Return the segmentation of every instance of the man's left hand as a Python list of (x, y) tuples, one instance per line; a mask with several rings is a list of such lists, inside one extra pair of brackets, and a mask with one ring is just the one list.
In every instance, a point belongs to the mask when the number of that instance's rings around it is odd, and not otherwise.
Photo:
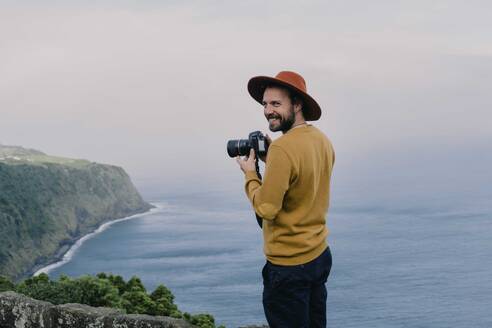
[(243, 172), (245, 173), (248, 171), (256, 171), (255, 160), (255, 154), (254, 149), (251, 149), (248, 157), (242, 158), (239, 156), (236, 157), (236, 160), (240, 167)]

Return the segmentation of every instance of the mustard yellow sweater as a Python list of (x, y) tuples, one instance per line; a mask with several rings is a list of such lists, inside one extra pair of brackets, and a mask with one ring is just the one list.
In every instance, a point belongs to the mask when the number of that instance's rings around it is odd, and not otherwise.
[(272, 142), (268, 151), (263, 181), (259, 180), (255, 171), (246, 172), (245, 190), (257, 214), (263, 218), (264, 251), (268, 260), (274, 264), (283, 265), (295, 265), (307, 263), (320, 255), (327, 247), (326, 238), (328, 234), (325, 216), (329, 205), (330, 179), (335, 157), (332, 145), (325, 135), (315, 127), (310, 125), (293, 128), (279, 138)]

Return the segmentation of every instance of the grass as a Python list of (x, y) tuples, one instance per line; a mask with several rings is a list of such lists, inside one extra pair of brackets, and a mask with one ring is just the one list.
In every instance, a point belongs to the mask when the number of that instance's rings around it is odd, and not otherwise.
[(0, 162), (7, 164), (13, 165), (20, 164), (28, 164), (41, 165), (49, 163), (54, 164), (58, 164), (65, 165), (76, 168), (81, 168), (85, 167), (92, 162), (86, 160), (80, 159), (73, 159), (55, 156), (48, 155), (36, 150), (28, 149), (22, 147), (12, 146), (8, 146), (0, 145)]

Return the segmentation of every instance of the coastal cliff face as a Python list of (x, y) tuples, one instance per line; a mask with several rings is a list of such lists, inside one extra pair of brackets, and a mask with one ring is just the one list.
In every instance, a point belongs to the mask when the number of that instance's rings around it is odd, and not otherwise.
[(74, 241), (97, 228), (101, 223), (149, 210), (153, 206), (144, 202), (125, 171), (121, 167), (99, 164), (83, 160), (78, 160), (49, 156), (39, 151), (0, 145), (0, 274), (17, 280), (33, 273), (35, 268), (63, 254)]

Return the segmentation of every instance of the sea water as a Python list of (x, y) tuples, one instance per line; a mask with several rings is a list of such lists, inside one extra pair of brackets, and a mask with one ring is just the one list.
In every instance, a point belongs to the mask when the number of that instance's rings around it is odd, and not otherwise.
[[(411, 195), (397, 195), (387, 191), (386, 197), (375, 198), (373, 193), (351, 193), (333, 198), (328, 220), (330, 231), (329, 242), (333, 255), (333, 267), (328, 283), (328, 327), (348, 328), (353, 327), (492, 327), (490, 312), (492, 305), (492, 213), (489, 194), (474, 195), (468, 199), (451, 194), (445, 196), (428, 193), (416, 198)], [(261, 270), (264, 263), (261, 232), (243, 194), (231, 192), (207, 192), (167, 196), (152, 200), (159, 210), (132, 219), (113, 224), (80, 245), (62, 265), (51, 269), (50, 276), (55, 279), (61, 274), (76, 276), (108, 272), (121, 275), (127, 279), (134, 275), (139, 276), (149, 292), (159, 284), (164, 284), (171, 289), (181, 310), (192, 313), (208, 312), (214, 315), (218, 324), (224, 324), (229, 328), (249, 324), (265, 323), (261, 302), (262, 283)]]

